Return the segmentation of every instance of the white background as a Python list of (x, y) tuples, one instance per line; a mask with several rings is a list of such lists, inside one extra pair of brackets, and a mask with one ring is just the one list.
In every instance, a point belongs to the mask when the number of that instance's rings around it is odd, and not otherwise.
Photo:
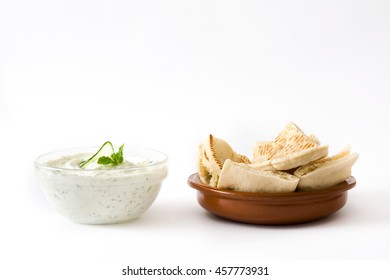
[[(271, 265), (274, 279), (282, 275), (301, 278), (306, 273), (328, 278), (334, 267), (348, 268), (339, 273), (369, 273), (373, 277), (390, 259), (389, 127), (390, 81), (390, 1), (367, 1), (99, 1), (0, 0), (0, 103), (1, 241), (1, 279), (21, 279), (27, 276), (44, 279), (124, 279), (120, 270), (128, 265), (156, 267), (164, 265), (210, 267), (229, 265)], [(195, 191), (187, 186), (187, 177), (196, 171), (197, 145), (210, 133), (229, 142), (236, 151), (251, 156), (251, 147), (255, 141), (272, 139), (290, 121), (295, 121), (306, 133), (315, 133), (324, 144), (329, 144), (331, 154), (349, 144), (361, 155), (352, 172), (359, 183), (349, 193), (348, 203), (342, 210), (327, 219), (308, 224), (282, 227), (253, 226), (228, 222), (209, 215), (197, 204)], [(58, 214), (46, 201), (34, 177), (33, 159), (40, 154), (59, 149), (100, 144), (107, 140), (120, 144), (149, 147), (166, 152), (170, 160), (170, 173), (157, 200), (150, 210), (135, 222), (108, 226), (90, 226), (73, 224)], [(340, 260), (373, 260), (374, 269), (368, 272), (366, 263), (345, 263)], [(321, 260), (314, 263), (302, 260)], [(298, 260), (292, 264), (284, 260)]]

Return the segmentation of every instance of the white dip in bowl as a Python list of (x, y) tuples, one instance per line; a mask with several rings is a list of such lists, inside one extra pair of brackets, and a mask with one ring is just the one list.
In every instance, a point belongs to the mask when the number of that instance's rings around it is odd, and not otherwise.
[(105, 224), (125, 222), (137, 218), (149, 208), (157, 197), (163, 180), (167, 175), (168, 164), (166, 155), (160, 152), (144, 148), (124, 147), (124, 164), (112, 167), (108, 167), (96, 164), (90, 164), (86, 169), (82, 169), (77, 165), (82, 161), (87, 159), (99, 149), (95, 147), (58, 151), (42, 155), (35, 160), (35, 170), (44, 192), (50, 203), (61, 213), (73, 222), (87, 224)]

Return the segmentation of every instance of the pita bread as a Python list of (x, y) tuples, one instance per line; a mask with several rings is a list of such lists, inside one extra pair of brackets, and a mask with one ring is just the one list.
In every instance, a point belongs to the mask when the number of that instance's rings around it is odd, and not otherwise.
[(266, 161), (269, 159), (269, 155), (272, 153), (273, 147), (273, 143), (271, 142), (256, 142), (253, 146), (253, 155), (252, 162), (254, 163), (258, 163)]
[(282, 144), (280, 145), (284, 146), (286, 142), (292, 135), (299, 134), (304, 134), (302, 130), (294, 123), (293, 122), (289, 122), (285, 127), (278, 135), (274, 140), (274, 141), (272, 142)]
[(250, 164), (251, 162), (249, 158), (244, 155), (239, 154), (235, 152), (227, 142), (221, 139), (217, 138), (210, 134), (208, 138), (204, 144), (199, 145), (198, 166), (199, 176), (202, 183), (207, 184), (213, 187), (217, 187), (218, 180), (224, 163), (227, 158), (233, 161), (243, 163)]
[(263, 142), (256, 142), (253, 147), (253, 156), (252, 161), (244, 155), (236, 153), (227, 142), (210, 134), (206, 141), (199, 146), (198, 170), (200, 180), (211, 187), (224, 188), (247, 192), (293, 192), (297, 187), (301, 190), (308, 190), (326, 188), (340, 183), (351, 175), (351, 168), (358, 158), (358, 154), (350, 154), (349, 148), (331, 157), (328, 157), (328, 145), (322, 145), (314, 134), (307, 136), (296, 124), (289, 122), (273, 141)]
[(277, 158), (271, 160), (271, 164), (278, 170), (289, 170), (309, 163), (316, 160), (326, 157), (328, 154), (328, 146), (317, 146), (310, 148), (306, 149), (295, 152), (283, 157)]
[(328, 146), (320, 146), (320, 143), (317, 137), (313, 134), (309, 136), (305, 135), (303, 131), (294, 123), (290, 122), (285, 127), (272, 142), (256, 142), (253, 148), (253, 163), (259, 163), (264, 161), (271, 160), (271, 163), (276, 170), (289, 170), (327, 156), (328, 152)]
[(351, 154), (350, 155), (349, 148), (331, 157), (319, 160), (300, 167), (294, 173), (300, 180), (298, 186), (299, 189), (305, 191), (316, 190), (326, 188), (337, 184), (342, 182), (346, 179), (351, 176), (351, 170), (353, 165), (357, 160), (359, 156), (357, 153)]
[(318, 146), (319, 145), (314, 144), (312, 140), (312, 139), (301, 133), (297, 133), (292, 135), (287, 139), (283, 148), (283, 156), (287, 156), (296, 152), (311, 148)]
[(214, 172), (213, 171), (211, 167), (207, 157), (205, 154), (204, 148), (202, 144), (199, 145), (198, 166), (198, 172), (200, 179), (201, 182), (216, 188), (217, 185), (219, 175)]
[(318, 146), (319, 145), (321, 144), (319, 140), (316, 135), (312, 134), (308, 136), (310, 137), (308, 138), (310, 138), (312, 143)]
[(270, 160), (265, 161), (257, 163), (252, 163), (247, 165), (251, 167), (258, 170), (269, 171), (276, 171), (276, 170), (273, 166)]
[(247, 163), (245, 164), (250, 164), (252, 163), (250, 159), (247, 156), (236, 153), (235, 152), (235, 156), (233, 160), (233, 161), (238, 162)]
[(235, 153), (229, 144), (223, 140), (218, 138), (214, 137), (210, 134), (207, 140), (205, 141), (204, 146), (205, 156), (207, 157), (211, 167), (215, 172), (219, 175), (222, 169), (224, 161), (227, 159), (231, 159), (235, 157)]
[(217, 188), (228, 189), (245, 192), (259, 192), (276, 193), (294, 192), (298, 184), (299, 178), (293, 175), (284, 172), (276, 171), (265, 171), (256, 169), (247, 164), (238, 163), (227, 159), (224, 164), (218, 183)]
[(284, 153), (283, 150), (286, 143), (289, 138), (296, 134), (303, 134), (302, 130), (294, 123), (290, 122), (286, 126), (277, 136), (273, 141), (269, 142), (256, 142), (253, 147), (253, 157), (252, 162), (256, 163), (264, 161), (275, 158), (283, 157)]

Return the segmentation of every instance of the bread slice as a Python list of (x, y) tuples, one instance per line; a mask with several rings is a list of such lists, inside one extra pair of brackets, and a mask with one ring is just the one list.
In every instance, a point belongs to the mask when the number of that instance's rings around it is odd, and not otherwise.
[(290, 192), (294, 192), (298, 184), (299, 178), (293, 175), (284, 172), (276, 171), (267, 171), (259, 170), (247, 164), (238, 163), (231, 160), (227, 159), (224, 164), (218, 183), (217, 188), (226, 189), (231, 189), (236, 191), (249, 192), (283, 193)]
[(299, 189), (305, 191), (316, 190), (326, 188), (337, 184), (342, 182), (350, 176), (352, 171), (351, 170), (353, 165), (357, 160), (359, 156), (357, 153), (350, 154), (349, 148), (347, 148), (342, 151), (334, 156), (322, 159), (316, 161), (300, 167), (294, 173), (300, 180), (298, 186)]

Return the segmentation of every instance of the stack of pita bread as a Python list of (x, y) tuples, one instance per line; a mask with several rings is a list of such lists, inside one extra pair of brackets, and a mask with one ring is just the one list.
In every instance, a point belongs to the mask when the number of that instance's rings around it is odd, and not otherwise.
[(328, 157), (328, 145), (322, 145), (315, 135), (306, 135), (295, 123), (288, 123), (272, 142), (256, 142), (253, 148), (253, 155), (252, 160), (243, 155), (236, 153), (226, 141), (210, 135), (206, 141), (199, 145), (198, 172), (201, 182), (212, 187), (248, 192), (267, 192), (271, 193), (282, 192), (294, 192), (297, 188), (302, 191), (318, 190), (338, 184), (351, 176), (351, 170), (359, 155), (355, 153), (351, 154), (349, 147), (334, 156)]

